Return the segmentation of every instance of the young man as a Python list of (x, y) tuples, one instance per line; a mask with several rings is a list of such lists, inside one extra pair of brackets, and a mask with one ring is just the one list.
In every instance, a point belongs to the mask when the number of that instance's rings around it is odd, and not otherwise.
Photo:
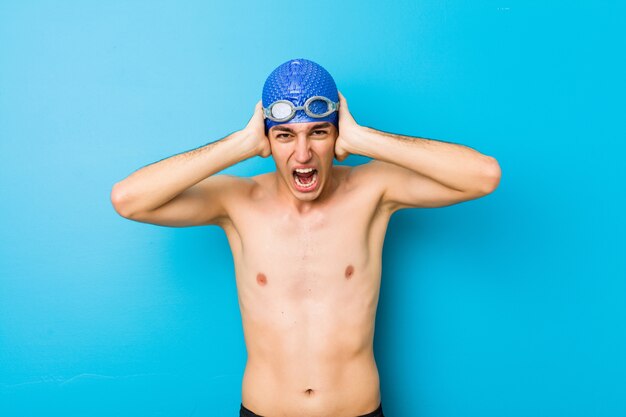
[[(218, 225), (225, 231), (232, 251), (248, 359), (243, 378), (240, 416), (371, 417), (383, 416), (378, 373), (373, 352), (374, 331), (381, 276), (382, 247), (390, 215), (403, 208), (446, 206), (485, 196), (496, 189), (501, 175), (497, 160), (461, 145), (385, 133), (357, 124), (328, 72), (312, 61), (300, 59), (286, 62), (274, 70), (264, 85), (263, 97), (246, 127), (220, 140), (144, 167), (113, 186), (111, 199), (118, 214), (135, 221), (170, 226)], [(236, 163), (257, 155), (274, 159), (277, 171), (246, 178), (214, 174)], [(356, 167), (332, 165), (334, 156), (341, 161), (351, 154), (362, 154), (374, 160)]]

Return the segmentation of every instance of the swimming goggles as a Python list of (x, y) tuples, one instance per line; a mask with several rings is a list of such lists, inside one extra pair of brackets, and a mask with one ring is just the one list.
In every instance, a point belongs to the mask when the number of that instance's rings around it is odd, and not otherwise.
[(307, 115), (313, 118), (321, 118), (325, 117), (339, 109), (339, 102), (335, 102), (323, 96), (312, 96), (301, 106), (296, 107), (293, 103), (287, 100), (278, 100), (274, 102), (267, 108), (263, 108), (264, 118), (266, 118), (276, 122), (284, 122), (292, 119), (295, 115), (297, 110), (304, 110)]

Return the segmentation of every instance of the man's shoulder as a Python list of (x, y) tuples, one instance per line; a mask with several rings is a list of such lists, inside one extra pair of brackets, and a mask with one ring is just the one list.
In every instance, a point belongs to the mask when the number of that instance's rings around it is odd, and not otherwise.
[(346, 178), (353, 182), (371, 184), (384, 173), (388, 164), (379, 160), (372, 159), (366, 163), (354, 166), (341, 166), (342, 168), (346, 168)]
[(360, 194), (368, 195), (378, 199), (382, 191), (382, 186), (383, 182), (381, 177), (383, 177), (384, 167), (379, 161), (373, 159), (365, 163), (353, 166), (343, 165), (336, 165), (338, 175), (343, 191), (356, 191)]
[(255, 190), (266, 189), (270, 188), (271, 185), (275, 183), (276, 179), (276, 171), (256, 175), (249, 177), (244, 177), (244, 181), (246, 181), (251, 190)]
[(259, 174), (252, 176), (240, 176), (238, 177), (234, 176), (239, 195), (247, 198), (256, 199), (267, 195), (275, 183), (276, 179), (276, 172), (266, 172), (268, 173)]

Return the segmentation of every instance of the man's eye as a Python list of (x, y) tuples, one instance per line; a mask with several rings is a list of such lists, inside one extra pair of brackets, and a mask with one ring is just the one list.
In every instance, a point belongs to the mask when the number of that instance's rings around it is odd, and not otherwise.
[(326, 134), (327, 132), (323, 130), (317, 130), (312, 133), (318, 133), (320, 135)]
[(285, 133), (281, 133), (283, 134), (278, 134), (277, 133), (276, 138), (281, 138), (286, 137), (289, 135)]

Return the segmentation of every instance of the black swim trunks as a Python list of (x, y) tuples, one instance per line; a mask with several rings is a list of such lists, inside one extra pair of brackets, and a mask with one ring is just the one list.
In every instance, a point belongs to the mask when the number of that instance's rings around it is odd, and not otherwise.
[[(366, 414), (358, 416), (356, 417), (384, 417), (382, 406), (382, 402), (381, 402), (376, 410)], [(240, 412), (240, 417), (264, 417), (259, 415), (258, 415), (253, 412), (245, 407), (241, 403)]]

